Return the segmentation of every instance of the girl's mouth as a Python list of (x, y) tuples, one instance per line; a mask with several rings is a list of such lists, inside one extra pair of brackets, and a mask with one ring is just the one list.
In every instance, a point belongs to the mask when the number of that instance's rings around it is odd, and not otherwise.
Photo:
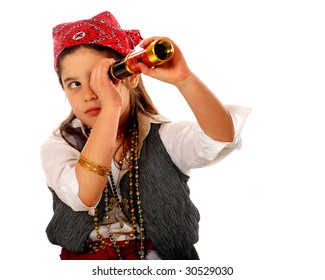
[(98, 116), (101, 110), (100, 108), (94, 108), (87, 110), (86, 113), (87, 114), (91, 116)]

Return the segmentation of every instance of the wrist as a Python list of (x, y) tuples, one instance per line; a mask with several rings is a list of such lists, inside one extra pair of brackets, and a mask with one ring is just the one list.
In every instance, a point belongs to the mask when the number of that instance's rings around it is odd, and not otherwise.
[(190, 72), (189, 72), (183, 79), (179, 81), (174, 84), (179, 91), (181, 92), (186, 91), (187, 88), (193, 86), (198, 80), (194, 73)]
[(101, 104), (101, 110), (100, 115), (113, 115), (117, 113), (120, 114), (122, 107), (121, 105), (112, 103), (108, 103), (104, 104)]

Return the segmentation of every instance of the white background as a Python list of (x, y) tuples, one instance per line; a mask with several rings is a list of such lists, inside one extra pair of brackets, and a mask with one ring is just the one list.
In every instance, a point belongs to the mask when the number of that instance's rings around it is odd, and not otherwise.
[[(144, 38), (156, 35), (171, 37), (181, 47), (192, 69), (215, 93), (225, 103), (251, 107), (252, 111), (243, 130), (243, 147), (215, 166), (193, 172), (190, 182), (192, 199), (201, 211), (200, 238), (197, 247), (202, 261), (186, 264), (206, 266), (233, 266), (235, 273), (230, 279), (324, 279), (325, 243), (324, 218), (325, 214), (324, 195), (324, 123), (323, 106), (325, 63), (325, 9), (321, 1), (279, 0), (267, 1), (249, 0), (151, 1), (109, 0), (85, 1), (79, 0), (33, 1), (1, 1), (0, 13), (1, 117), (1, 246), (2, 250), (1, 273), (8, 279), (28, 278), (38, 275), (51, 279), (74, 277), (81, 279), (92, 279), (90, 270), (95, 264), (86, 262), (70, 265), (59, 262), (59, 248), (49, 243), (44, 232), (52, 212), (52, 199), (46, 186), (40, 163), (40, 145), (66, 115), (69, 107), (57, 80), (53, 65), (51, 28), (59, 23), (87, 18), (106, 10), (112, 11), (124, 29), (140, 29)], [(148, 90), (162, 114), (174, 120), (193, 118), (184, 101), (172, 86), (145, 78)], [(183, 262), (171, 262), (170, 266), (182, 266)], [(117, 262), (117, 266), (127, 265)]]

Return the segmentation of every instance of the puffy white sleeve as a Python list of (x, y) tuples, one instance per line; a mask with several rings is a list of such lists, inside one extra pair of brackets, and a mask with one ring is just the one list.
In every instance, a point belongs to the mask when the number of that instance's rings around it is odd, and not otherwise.
[(200, 168), (214, 164), (224, 158), (236, 149), (241, 149), (241, 133), (247, 118), (251, 110), (250, 108), (231, 105), (227, 105), (228, 108), (232, 117), (235, 129), (235, 136), (233, 142), (222, 142), (214, 140), (205, 134), (197, 123), (193, 122), (174, 122), (162, 124), (159, 131), (161, 138), (168, 152), (176, 166), (185, 174), (189, 175), (191, 169)]
[(78, 195), (79, 191), (79, 186), (75, 171), (75, 167), (80, 153), (75, 149), (66, 143), (63, 138), (52, 135), (44, 142), (41, 148), (41, 161), (45, 176), (47, 186), (54, 190), (55, 192), (61, 200), (75, 211), (87, 211), (92, 214), (95, 207), (88, 207), (82, 203)]

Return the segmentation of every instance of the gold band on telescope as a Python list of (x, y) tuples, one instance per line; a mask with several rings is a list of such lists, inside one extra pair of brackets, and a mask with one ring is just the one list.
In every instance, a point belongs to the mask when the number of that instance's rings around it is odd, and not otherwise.
[[(163, 62), (165, 62), (171, 59), (174, 53), (174, 48), (170, 41), (163, 38), (158, 40), (157, 40), (152, 43), (147, 47), (146, 51), (148, 58), (150, 62), (156, 65), (158, 65)], [(155, 46), (158, 45), (162, 45), (165, 47), (166, 53), (166, 58), (162, 59), (159, 58), (155, 52)]]

